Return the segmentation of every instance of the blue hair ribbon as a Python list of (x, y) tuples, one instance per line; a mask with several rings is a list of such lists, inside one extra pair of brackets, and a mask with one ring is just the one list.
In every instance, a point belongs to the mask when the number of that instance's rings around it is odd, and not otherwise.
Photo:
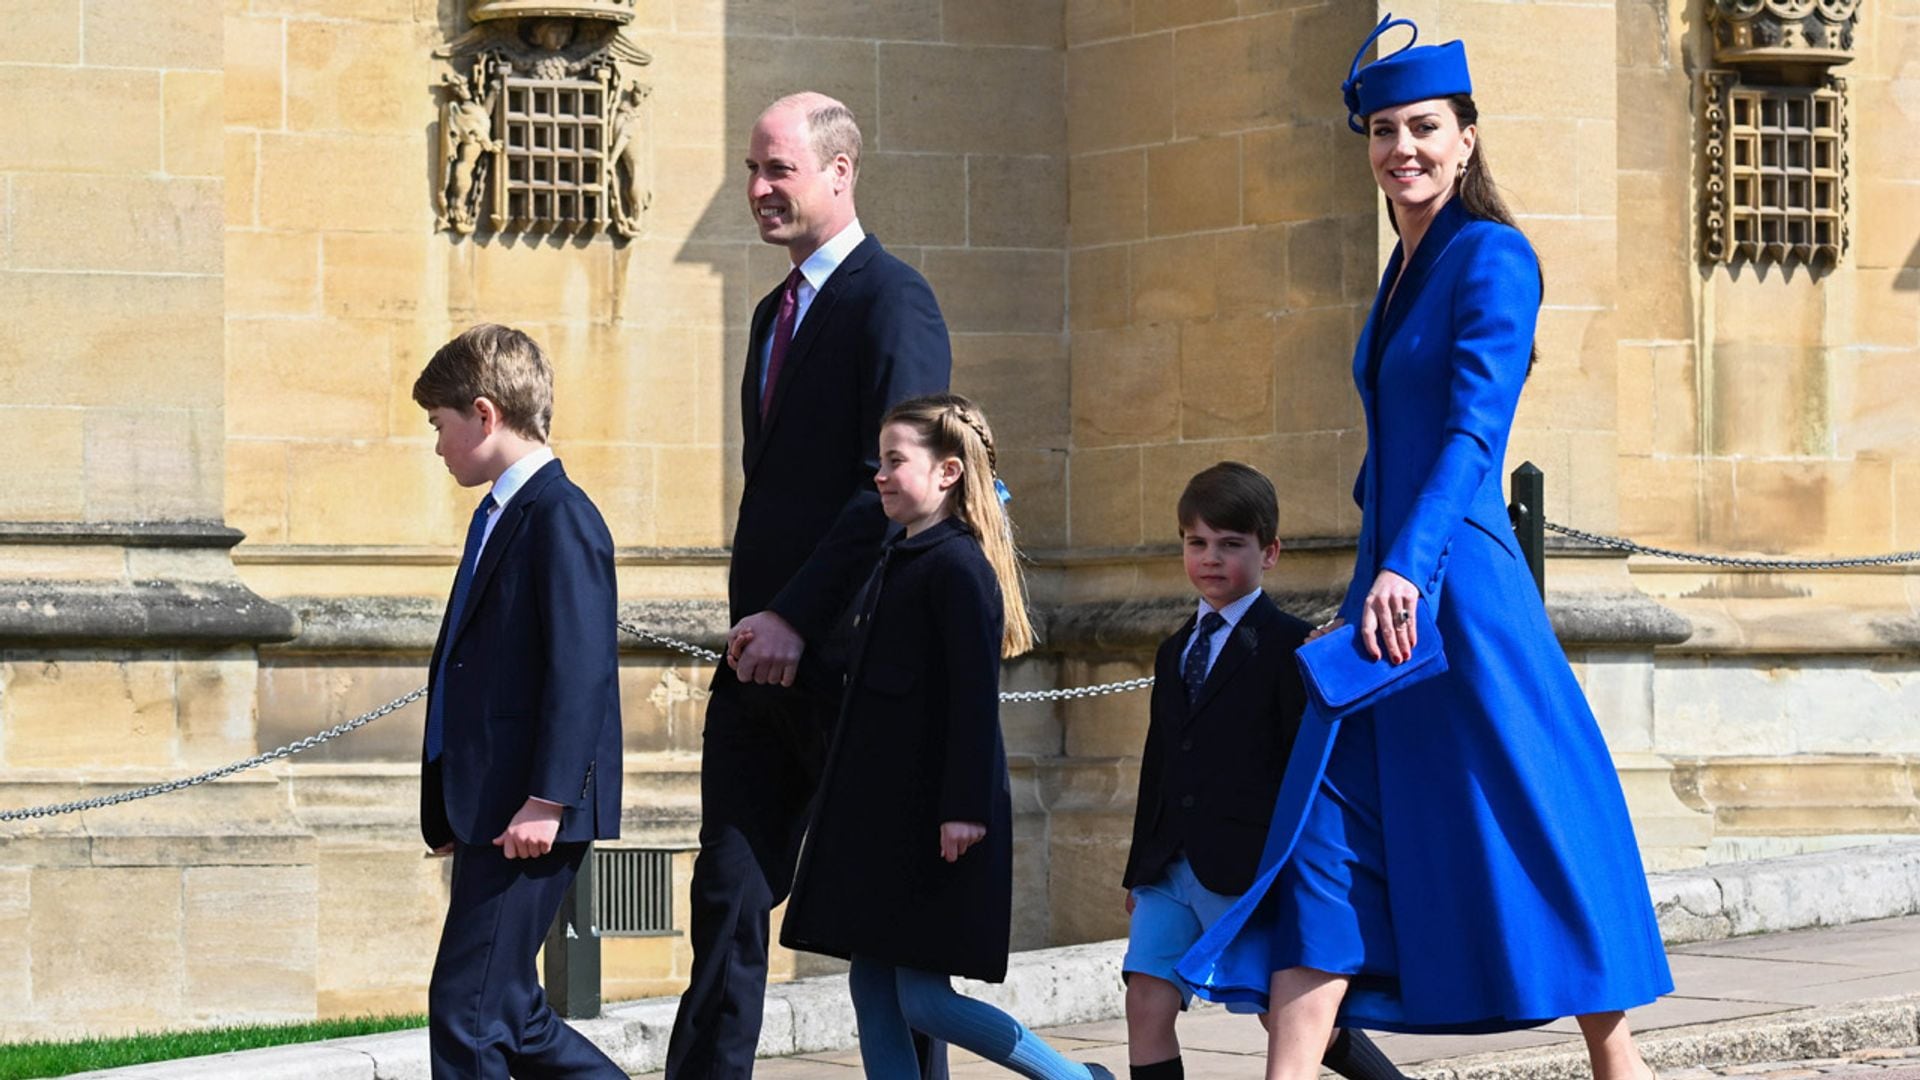
[(1004, 505), (1011, 501), (1012, 497), (1009, 489), (1005, 483), (996, 475), (993, 480), (994, 489), (1001, 504)]

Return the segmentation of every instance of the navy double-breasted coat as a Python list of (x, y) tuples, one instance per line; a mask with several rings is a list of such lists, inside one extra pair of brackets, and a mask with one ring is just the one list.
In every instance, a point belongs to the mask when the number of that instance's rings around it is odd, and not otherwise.
[[(998, 716), (998, 681), (1004, 620), (1001, 594), (985, 555), (965, 525), (950, 518), (918, 534), (890, 542), (855, 604), (855, 639), (843, 705), (802, 852), (780, 939), (788, 947), (845, 958), (862, 953), (898, 966), (992, 981), (1004, 979), (1009, 949), (1012, 891), (1012, 818), (1008, 772)], [(940, 857), (939, 829), (948, 821), (983, 823), (987, 836), (950, 865)]]

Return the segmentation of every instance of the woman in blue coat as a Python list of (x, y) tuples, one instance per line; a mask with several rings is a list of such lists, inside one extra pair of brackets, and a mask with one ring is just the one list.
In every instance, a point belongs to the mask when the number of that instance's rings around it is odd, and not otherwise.
[[(1577, 1015), (1599, 1080), (1643, 1080), (1647, 1075), (1623, 1013), (1673, 989), (1623, 796), (1597, 724), (1559, 646), (1507, 520), (1500, 479), (1510, 428), (1531, 363), (1542, 279), (1536, 256), (1497, 195), (1480, 148), (1464, 48), (1457, 42), (1404, 49), (1352, 74), (1345, 88), (1351, 127), (1368, 137), (1371, 163), (1400, 237), (1356, 350), (1353, 371), (1368, 419), (1369, 449), (1354, 491), (1364, 513), (1355, 574), (1339, 616), (1358, 625), (1368, 647), (1400, 663), (1415, 645), (1415, 605), (1430, 604), (1449, 669), (1343, 721), (1298, 845), (1283, 865), (1265, 867), (1251, 892), (1185, 959), (1180, 970), (1205, 997), (1270, 1005), (1269, 1078), (1311, 1080), (1334, 1025), (1395, 1031), (1484, 1032), (1538, 1025)], [(1359, 52), (1394, 24), (1385, 19)]]

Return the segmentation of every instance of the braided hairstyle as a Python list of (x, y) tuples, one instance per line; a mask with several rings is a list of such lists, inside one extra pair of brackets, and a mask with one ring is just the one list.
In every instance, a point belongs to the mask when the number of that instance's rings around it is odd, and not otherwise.
[(1010, 659), (1031, 649), (1037, 638), (1027, 609), (1025, 584), (1010, 520), (995, 487), (997, 455), (990, 426), (979, 408), (961, 395), (946, 393), (908, 399), (893, 407), (882, 420), (882, 427), (900, 423), (912, 429), (936, 459), (955, 458), (962, 464), (962, 480), (948, 493), (950, 515), (962, 523), (979, 543), (998, 582), (1005, 616), (1001, 655)]

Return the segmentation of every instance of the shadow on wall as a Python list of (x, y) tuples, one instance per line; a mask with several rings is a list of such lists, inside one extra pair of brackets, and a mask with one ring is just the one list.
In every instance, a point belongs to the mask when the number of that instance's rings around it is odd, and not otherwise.
[(1916, 240), (1915, 246), (1906, 258), (1900, 272), (1895, 276), (1894, 288), (1899, 291), (1920, 292), (1920, 240)]

